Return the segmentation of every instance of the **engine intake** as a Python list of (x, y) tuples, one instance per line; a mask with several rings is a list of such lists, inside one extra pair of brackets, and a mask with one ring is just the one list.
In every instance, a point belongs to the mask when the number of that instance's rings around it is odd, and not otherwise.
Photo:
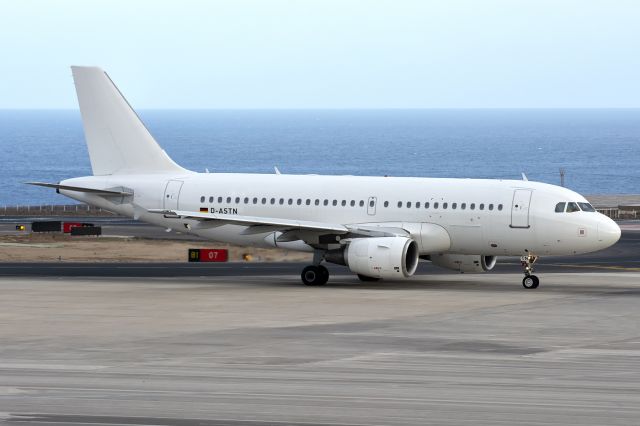
[(497, 261), (497, 256), (475, 255), (438, 254), (429, 256), (431, 261), (438, 266), (458, 271), (462, 273), (480, 273), (490, 271), (495, 265)]
[(377, 237), (375, 238), (359, 238), (351, 240), (342, 254), (345, 262), (352, 272), (371, 277), (387, 279), (400, 278), (405, 278), (414, 274), (417, 268), (419, 257), (419, 249), (417, 243), (409, 237)]

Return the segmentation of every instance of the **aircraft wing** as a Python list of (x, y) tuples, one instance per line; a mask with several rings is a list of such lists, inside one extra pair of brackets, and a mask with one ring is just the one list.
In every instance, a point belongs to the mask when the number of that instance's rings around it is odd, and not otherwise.
[(209, 213), (174, 210), (153, 209), (148, 211), (151, 213), (161, 214), (167, 216), (173, 216), (177, 218), (183, 218), (204, 221), (217, 221), (221, 223), (236, 224), (252, 226), (257, 226), (274, 227), (283, 230), (291, 230), (296, 229), (300, 230), (317, 231), (336, 234), (345, 234), (350, 231), (345, 225), (310, 221), (287, 219), (262, 217), (235, 215), (229, 215)]

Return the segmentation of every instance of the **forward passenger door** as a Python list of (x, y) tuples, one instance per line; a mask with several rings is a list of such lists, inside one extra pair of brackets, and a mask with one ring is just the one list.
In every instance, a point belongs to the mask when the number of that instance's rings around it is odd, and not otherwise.
[(529, 218), (530, 202), (531, 200), (532, 190), (528, 189), (516, 189), (514, 192), (511, 213), (511, 228), (530, 228)]

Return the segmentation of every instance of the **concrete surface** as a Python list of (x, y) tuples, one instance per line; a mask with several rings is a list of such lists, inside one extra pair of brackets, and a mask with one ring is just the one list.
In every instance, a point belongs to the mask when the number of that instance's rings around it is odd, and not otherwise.
[(521, 274), (419, 276), (407, 282), (361, 283), (350, 276), (338, 275), (325, 287), (303, 287), (297, 275), (157, 278), (0, 278), (0, 421), (6, 424), (261, 425), (446, 425), (551, 424), (574, 425), (636, 425), (640, 417), (640, 273), (592, 273), (545, 274), (541, 287), (533, 291), (520, 287)]

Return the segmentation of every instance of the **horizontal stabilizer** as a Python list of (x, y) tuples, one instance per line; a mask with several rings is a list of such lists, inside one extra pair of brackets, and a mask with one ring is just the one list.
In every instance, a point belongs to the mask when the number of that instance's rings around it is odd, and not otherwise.
[(98, 195), (113, 196), (128, 196), (133, 195), (133, 192), (110, 190), (104, 189), (88, 188), (65, 185), (49, 183), (37, 182), (24, 182), (26, 184), (45, 187), (54, 188), (58, 190), (65, 190), (79, 192), (90, 193)]

